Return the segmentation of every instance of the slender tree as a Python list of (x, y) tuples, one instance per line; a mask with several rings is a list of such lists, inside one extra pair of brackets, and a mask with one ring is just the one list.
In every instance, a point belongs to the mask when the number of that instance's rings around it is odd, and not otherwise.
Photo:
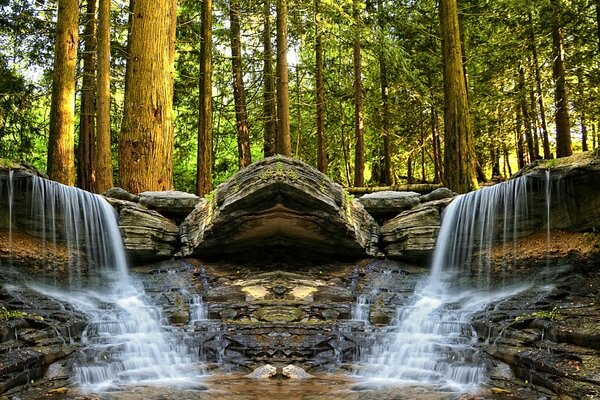
[(212, 190), (212, 0), (203, 0), (201, 14), (201, 37), (200, 60), (200, 93), (198, 145), (197, 170), (197, 179), (196, 183), (198, 196), (203, 196)]
[(385, 32), (385, 18), (382, 0), (377, 0), (378, 21), (381, 38), (379, 53), (379, 66), (380, 76), (381, 98), (381, 123), (383, 142), (383, 155), (384, 163), (382, 181), (384, 185), (392, 185), (392, 169), (391, 160), (390, 137), (390, 126), (389, 117), (390, 113), (388, 71), (385, 53), (385, 41), (383, 40)]
[(287, 25), (288, 17), (287, 0), (277, 0), (277, 8), (276, 12), (277, 16), (277, 97), (278, 122), (277, 131), (277, 153), (291, 157), (291, 138), (289, 118), (289, 75), (287, 59), (288, 47), (287, 33), (288, 29)]
[(534, 147), (533, 131), (532, 127), (532, 123), (527, 102), (527, 97), (525, 81), (525, 74), (523, 66), (519, 65), (518, 69), (519, 77), (519, 104), (523, 118), (524, 126), (524, 130), (527, 147), (528, 154), (529, 158), (529, 163), (536, 159), (536, 151)]
[(444, 170), (445, 184), (451, 189), (459, 193), (467, 192), (478, 187), (475, 172), (475, 159), (473, 147), (473, 126), (468, 102), (462, 56), (457, 4), (457, 0), (440, 0), (440, 13), (442, 40), (442, 51), (444, 83), (444, 125), (445, 129), (444, 136), (445, 145)]
[(276, 95), (275, 94), (275, 86), (273, 72), (272, 57), (271, 28), (271, 4), (270, 0), (264, 0), (263, 17), (264, 21), (263, 30), (263, 56), (264, 60), (263, 69), (263, 78), (264, 82), (263, 103), (264, 133), (264, 142), (263, 153), (265, 157), (273, 156), (276, 152), (277, 124)]
[(79, 141), (78, 146), (78, 167), (77, 174), (78, 186), (83, 189), (88, 191), (95, 192), (94, 152), (95, 144), (95, 109), (96, 79), (96, 0), (87, 0), (86, 11), (84, 17), (84, 44), (83, 67), (83, 76), (81, 92)]
[(553, 48), (553, 76), (555, 83), (556, 125), (556, 158), (568, 156), (572, 154), (570, 131), (569, 105), (567, 95), (565, 65), (564, 67), (563, 29), (561, 19), (560, 0), (551, 0), (553, 7), (553, 26), (552, 30)]
[(107, 190), (113, 186), (113, 173), (111, 152), (110, 107), (110, 15), (110, 0), (99, 0), (97, 44), (98, 61), (97, 70), (97, 89), (96, 112), (96, 137), (95, 160), (95, 178), (96, 190), (101, 193)]
[(55, 52), (52, 87), (48, 150), (47, 171), (50, 178), (67, 185), (75, 185), (74, 138), (75, 94), (76, 65), (78, 38), (79, 6), (78, 0), (59, 0), (58, 5), (57, 28), (55, 42)]
[(364, 140), (364, 120), (363, 103), (362, 86), (361, 45), (360, 34), (362, 25), (360, 13), (360, 0), (353, 0), (353, 15), (355, 27), (353, 46), (354, 89), (355, 115), (355, 167), (354, 186), (359, 187), (364, 186), (364, 173), (365, 163)]
[(325, 134), (325, 95), (324, 88), (323, 65), (323, 48), (321, 28), (320, 0), (315, 0), (314, 4), (315, 10), (315, 67), (316, 89), (316, 127), (317, 167), (320, 172), (327, 173), (328, 163), (326, 151)]
[(119, 145), (119, 169), (120, 185), (129, 192), (136, 193), (149, 190), (170, 190), (173, 185), (172, 159), (173, 147), (173, 89), (175, 21), (177, 8), (175, 0), (135, 0), (130, 14), (129, 55), (126, 74), (126, 88), (123, 115)]
[(236, 124), (238, 148), (239, 169), (243, 168), (251, 164), (251, 154), (246, 105), (245, 92), (243, 80), (241, 50), (240, 25), (240, 4), (239, 0), (231, 0), (230, 5), (230, 32), (232, 56), (232, 65), (235, 109), (236, 113)]

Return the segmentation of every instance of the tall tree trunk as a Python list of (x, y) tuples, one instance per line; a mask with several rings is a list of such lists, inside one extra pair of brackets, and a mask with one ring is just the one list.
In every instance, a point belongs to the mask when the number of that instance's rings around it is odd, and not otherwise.
[(516, 115), (516, 146), (518, 166), (520, 170), (522, 168), (526, 165), (525, 158), (525, 153), (523, 136), (522, 131), (522, 116), (521, 112), (522, 108), (519, 106), (517, 106)]
[(251, 164), (251, 154), (245, 95), (243, 80), (241, 52), (240, 23), (240, 4), (239, 0), (231, 0), (230, 9), (230, 28), (231, 42), (234, 97), (236, 116), (236, 122), (239, 168), (241, 169)]
[(277, 28), (277, 101), (278, 116), (277, 137), (277, 153), (286, 156), (291, 157), (291, 138), (289, 118), (289, 75), (287, 59), (288, 47), (287, 35), (288, 29), (287, 25), (288, 19), (287, 0), (277, 0), (277, 5), (276, 9), (277, 18), (276, 22)]
[(55, 43), (55, 54), (53, 74), (48, 149), (47, 170), (49, 178), (71, 186), (75, 184), (74, 143), (75, 89), (78, 36), (79, 4), (77, 0), (59, 0), (58, 6), (57, 29)]
[(126, 74), (126, 87), (123, 116), (119, 145), (119, 169), (120, 185), (126, 190), (132, 193), (150, 191), (171, 190), (173, 185), (172, 159), (173, 147), (173, 100), (174, 48), (176, 8), (176, 0), (135, 0), (130, 14), (129, 55)]
[(473, 147), (473, 125), (468, 102), (463, 65), (458, 19), (457, 0), (440, 0), (440, 14), (442, 38), (444, 77), (444, 88), (445, 108), (444, 112), (445, 140), (444, 174), (445, 178), (445, 184), (451, 189), (459, 193), (465, 193), (478, 187), (475, 172), (476, 162)]
[(84, 18), (84, 40), (83, 73), (81, 92), (80, 117), (79, 141), (78, 146), (77, 183), (80, 188), (91, 192), (95, 191), (94, 147), (95, 143), (95, 99), (96, 89), (95, 85), (96, 77), (96, 0), (87, 0), (85, 17)]
[(197, 167), (196, 189), (199, 196), (204, 196), (212, 190), (212, 79), (212, 0), (203, 0), (201, 11), (201, 37), (200, 60), (200, 96), (199, 121)]
[(275, 91), (275, 86), (273, 74), (272, 57), (271, 30), (271, 25), (270, 21), (271, 15), (271, 5), (270, 0), (264, 0), (263, 19), (264, 19), (263, 36), (264, 62), (263, 69), (264, 91), (263, 97), (264, 139), (263, 153), (265, 158), (276, 154), (277, 120), (276, 100)]
[(577, 72), (578, 81), (578, 85), (580, 108), (580, 125), (581, 131), (582, 151), (588, 151), (587, 137), (586, 112), (585, 114), (586, 106), (586, 100), (584, 83), (583, 78), (583, 73), (580, 68)]
[(518, 74), (519, 72), (519, 103), (523, 117), (525, 137), (527, 145), (528, 154), (529, 158), (529, 162), (532, 162), (536, 157), (534, 145), (532, 124), (527, 103), (527, 99), (524, 69), (522, 65), (519, 65)]
[(550, 147), (548, 130), (546, 120), (545, 107), (543, 97), (541, 75), (534, 29), (532, 14), (530, 10), (528, 17), (530, 43), (532, 55), (533, 66), (535, 74), (536, 86), (536, 92), (540, 114), (542, 133), (542, 143), (544, 155), (544, 159), (551, 159), (552, 157)]
[(537, 115), (535, 95), (534, 88), (529, 85), (527, 89), (529, 93), (529, 109), (531, 113), (531, 123), (533, 136), (533, 140), (534, 154), (536, 160), (541, 158), (540, 156), (539, 137), (539, 133), (538, 135), (539, 130), (538, 121), (536, 115)]
[(442, 182), (441, 165), (441, 150), (439, 147), (439, 143), (437, 127), (437, 119), (435, 109), (433, 105), (430, 108), (430, 120), (432, 136), (433, 162), (434, 160), (434, 183), (438, 183)]
[(596, 149), (598, 144), (597, 140), (596, 125), (593, 124), (591, 125), (592, 129), (592, 148), (595, 149)]
[(364, 114), (363, 109), (362, 86), (361, 49), (361, 42), (360, 37), (362, 25), (360, 14), (360, 0), (353, 0), (353, 15), (355, 26), (353, 50), (354, 82), (355, 118), (355, 167), (354, 186), (359, 187), (364, 186), (364, 171), (365, 165), (364, 142)]
[(314, 4), (315, 10), (315, 68), (316, 90), (316, 130), (317, 152), (317, 169), (326, 174), (328, 166), (325, 137), (325, 99), (324, 90), (323, 67), (323, 47), (321, 29), (320, 0), (315, 0)]
[(382, 183), (387, 186), (392, 185), (392, 169), (391, 160), (390, 137), (390, 126), (389, 117), (390, 113), (389, 98), (389, 90), (387, 65), (385, 55), (385, 43), (383, 39), (385, 34), (385, 19), (383, 1), (377, 0), (377, 4), (378, 22), (382, 40), (380, 44), (379, 57), (380, 82), (381, 90), (381, 105), (382, 109), (381, 116), (381, 122), (383, 142), (383, 158), (384, 162), (383, 168)]
[(95, 180), (96, 190), (101, 193), (113, 187), (113, 173), (111, 151), (111, 141), (110, 92), (110, 10), (111, 0), (99, 0), (98, 21), (98, 46), (97, 50), (98, 54), (97, 79), (96, 124), (95, 172)]
[(555, 84), (556, 122), (556, 138), (557, 158), (568, 156), (572, 154), (570, 131), (569, 107), (566, 86), (566, 74), (564, 64), (564, 56), (562, 26), (561, 8), (560, 0), (551, 0), (554, 8), (553, 13), (553, 27), (552, 31), (553, 47), (553, 76)]

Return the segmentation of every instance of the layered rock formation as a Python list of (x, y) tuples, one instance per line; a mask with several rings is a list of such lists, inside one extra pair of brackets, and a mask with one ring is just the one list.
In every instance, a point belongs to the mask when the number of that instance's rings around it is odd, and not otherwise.
[(299, 161), (280, 156), (261, 160), (244, 169), (219, 187), (187, 217), (181, 226), (181, 256), (223, 257), (227, 255), (260, 253), (264, 255), (276, 253), (282, 249), (290, 249), (277, 253), (282, 257), (294, 252), (301, 254), (319, 254), (350, 258), (377, 254), (378, 225), (362, 206), (345, 193), (340, 186), (315, 169)]

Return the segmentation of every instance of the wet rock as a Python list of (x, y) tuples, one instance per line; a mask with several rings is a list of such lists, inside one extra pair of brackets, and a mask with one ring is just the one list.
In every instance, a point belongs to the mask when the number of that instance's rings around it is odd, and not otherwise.
[(405, 210), (412, 208), (420, 203), (420, 194), (415, 192), (385, 191), (381, 191), (364, 195), (357, 199), (373, 217), (388, 217), (396, 215)]
[(206, 202), (199, 204), (181, 225), (181, 256), (195, 255), (218, 258), (237, 255), (247, 260), (254, 254), (263, 259), (270, 258), (274, 255), (286, 259), (297, 259), (305, 254), (309, 258), (319, 254), (347, 258), (377, 254), (377, 236), (378, 226), (361, 205), (344, 192), (340, 186), (315, 169), (297, 160), (279, 156), (262, 159), (242, 170), (206, 197)]
[(267, 364), (259, 367), (255, 369), (252, 373), (246, 375), (246, 377), (256, 379), (267, 379), (276, 376), (277, 372), (277, 368), (271, 365)]
[(184, 217), (189, 214), (200, 201), (199, 197), (193, 194), (179, 191), (161, 191), (159, 192), (143, 192), (139, 194), (139, 200), (140, 204), (150, 209), (155, 210), (165, 215), (170, 216)]
[(291, 365), (284, 366), (282, 370), (282, 375), (285, 377), (292, 379), (305, 379), (312, 378), (313, 376), (305, 371), (304, 369), (298, 366), (289, 364)]

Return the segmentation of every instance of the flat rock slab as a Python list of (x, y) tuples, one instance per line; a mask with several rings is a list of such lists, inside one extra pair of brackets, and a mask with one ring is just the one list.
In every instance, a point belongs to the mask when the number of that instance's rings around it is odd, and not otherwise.
[(396, 215), (405, 210), (411, 209), (420, 203), (420, 194), (415, 192), (385, 191), (381, 191), (364, 195), (357, 199), (373, 217)]
[(308, 254), (334, 255), (338, 258), (353, 258), (377, 254), (378, 226), (371, 216), (364, 210), (363, 206), (342, 190), (340, 186), (318, 171), (300, 161), (280, 156), (274, 156), (260, 161), (249, 166), (221, 185), (201, 202), (181, 225), (181, 256), (195, 255), (205, 257), (222, 257), (235, 254), (245, 257), (258, 253), (262, 256), (277, 253), (293, 258)]
[(157, 211), (163, 214), (168, 215), (185, 216), (189, 214), (200, 201), (199, 197), (193, 194), (179, 191), (162, 191), (156, 192), (148, 191), (139, 194), (139, 200), (140, 204), (146, 207)]

